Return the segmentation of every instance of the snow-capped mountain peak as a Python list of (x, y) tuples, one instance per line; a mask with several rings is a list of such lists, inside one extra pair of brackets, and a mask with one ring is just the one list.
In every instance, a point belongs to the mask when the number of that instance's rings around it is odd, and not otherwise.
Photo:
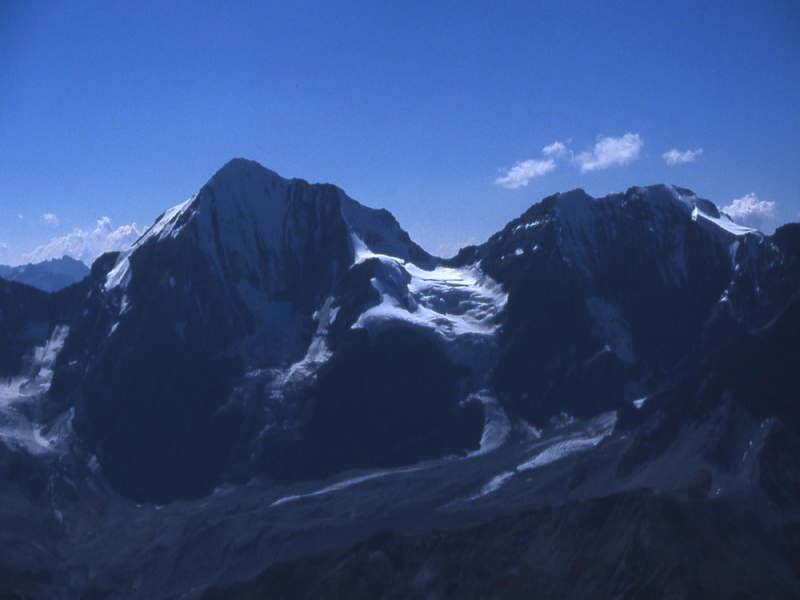
[(749, 234), (762, 235), (755, 230), (736, 224), (712, 202), (699, 197), (692, 191), (672, 185), (659, 184), (646, 187), (631, 187), (626, 191), (595, 199), (581, 188), (551, 196), (534, 205), (484, 244), (482, 253), (470, 248), (456, 261), (475, 260), (471, 256), (476, 254), (496, 255), (503, 260), (512, 261), (553, 244), (559, 247), (567, 259), (588, 268), (587, 262), (605, 245), (612, 244), (618, 238), (640, 238), (640, 245), (649, 246), (654, 238), (661, 244), (676, 246), (685, 238), (687, 230), (698, 228), (729, 243), (735, 238)]
[(224, 166), (192, 197), (162, 214), (150, 229), (127, 251), (121, 254), (106, 283), (107, 291), (125, 285), (129, 278), (131, 257), (140, 248), (152, 243), (191, 237), (193, 242), (206, 256), (220, 274), (233, 277), (234, 284), (244, 278), (256, 287), (276, 279), (276, 271), (284, 262), (302, 263), (309, 250), (308, 243), (347, 243), (350, 265), (365, 251), (387, 254), (428, 267), (433, 263), (432, 257), (414, 243), (388, 211), (369, 208), (351, 199), (338, 187), (328, 184), (311, 184), (299, 179), (286, 179), (253, 161), (235, 158)]

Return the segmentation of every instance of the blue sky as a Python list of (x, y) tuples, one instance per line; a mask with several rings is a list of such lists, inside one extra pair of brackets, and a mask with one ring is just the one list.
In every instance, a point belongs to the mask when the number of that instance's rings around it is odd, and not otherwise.
[[(579, 187), (597, 196), (639, 185), (667, 182), (687, 187), (725, 207), (739, 198), (742, 219), (760, 219), (763, 230), (798, 218), (800, 206), (800, 4), (795, 0), (752, 2), (422, 2), (32, 2), (0, 1), (0, 262), (12, 264), (69, 250), (83, 258), (135, 237), (165, 209), (191, 196), (225, 161), (238, 156), (254, 159), (284, 176), (337, 184), (361, 203), (391, 210), (413, 237), (433, 252), (449, 254), (463, 244), (480, 241), (546, 195)], [(674, 150), (672, 165), (663, 156)]]

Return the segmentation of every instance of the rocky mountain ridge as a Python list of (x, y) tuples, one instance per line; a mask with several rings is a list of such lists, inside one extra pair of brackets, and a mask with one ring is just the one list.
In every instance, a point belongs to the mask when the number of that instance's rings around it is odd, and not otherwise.
[[(44, 565), (57, 590), (101, 590), (120, 598), (137, 569), (151, 569), (152, 580), (139, 596), (176, 594), (253, 577), (268, 563), (332, 544), (341, 546), (378, 529), (483, 520), (535, 502), (558, 504), (648, 486), (671, 493), (691, 488), (701, 497), (750, 508), (772, 524), (795, 518), (797, 474), (790, 466), (798, 440), (792, 398), (794, 351), (790, 341), (800, 289), (800, 225), (788, 224), (769, 236), (737, 225), (708, 201), (680, 187), (658, 185), (594, 199), (581, 190), (546, 197), (485, 242), (443, 261), (416, 245), (388, 212), (364, 207), (333, 186), (285, 179), (251, 161), (229, 162), (193, 197), (163, 214), (128, 251), (101, 256), (85, 280), (52, 294), (0, 279), (0, 477), (10, 485), (0, 496), (0, 515), (29, 523), (36, 546), (5, 559), (22, 582), (34, 563)], [(117, 581), (103, 552), (113, 539), (128, 556)], [(149, 532), (169, 523), (169, 532), (146, 539), (124, 529), (130, 519)], [(298, 524), (286, 545), (278, 523)], [(63, 567), (46, 548), (73, 556)], [(177, 555), (197, 549), (196, 568)], [(773, 384), (781, 387), (761, 401), (757, 390)], [(160, 551), (173, 557), (162, 566), (151, 562)], [(6, 545), (23, 540), (10, 528)], [(225, 530), (231, 541), (215, 544)]]
[(8, 281), (14, 281), (35, 287), (47, 292), (54, 292), (80, 281), (90, 274), (90, 269), (82, 262), (65, 255), (61, 258), (48, 260), (37, 263), (14, 266), (0, 265), (0, 277)]

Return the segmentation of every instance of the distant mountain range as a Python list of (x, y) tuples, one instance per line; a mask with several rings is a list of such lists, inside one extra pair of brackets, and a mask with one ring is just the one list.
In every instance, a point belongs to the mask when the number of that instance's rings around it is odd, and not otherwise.
[[(189, 200), (166, 211), (129, 250), (101, 256), (81, 282), (51, 294), (0, 279), (0, 482), (0, 540), (0, 572), (10, 593), (24, 596), (139, 598), (198, 597), (213, 586), (212, 597), (318, 597), (326, 588), (333, 597), (513, 596), (541, 589), (552, 597), (708, 597), (716, 589), (720, 597), (795, 596), (800, 592), (800, 472), (796, 460), (800, 437), (796, 390), (800, 388), (800, 224), (784, 225), (771, 236), (737, 225), (711, 202), (674, 185), (638, 187), (597, 199), (579, 189), (543, 199), (486, 241), (446, 260), (430, 255), (412, 241), (390, 213), (362, 206), (335, 186), (285, 179), (252, 161), (236, 159), (224, 166)], [(728, 561), (714, 559), (736, 542), (747, 548)]]
[(52, 259), (38, 263), (15, 266), (0, 265), (0, 277), (7, 280), (26, 284), (48, 292), (56, 291), (80, 281), (90, 274), (90, 269), (82, 262), (67, 256), (57, 259)]

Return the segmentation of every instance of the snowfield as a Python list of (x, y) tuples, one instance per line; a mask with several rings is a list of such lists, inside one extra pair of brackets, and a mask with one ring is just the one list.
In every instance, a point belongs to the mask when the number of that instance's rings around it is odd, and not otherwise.
[(372, 279), (373, 286), (381, 295), (380, 303), (364, 312), (353, 327), (369, 329), (378, 328), (393, 321), (399, 321), (423, 327), (434, 331), (445, 340), (452, 340), (459, 336), (472, 334), (493, 336), (499, 328), (498, 319), (507, 301), (507, 295), (497, 283), (474, 266), (459, 269), (440, 266), (427, 270), (390, 256), (360, 252), (357, 258), (358, 263), (372, 257), (379, 260), (390, 275), (388, 283), (376, 278)]

